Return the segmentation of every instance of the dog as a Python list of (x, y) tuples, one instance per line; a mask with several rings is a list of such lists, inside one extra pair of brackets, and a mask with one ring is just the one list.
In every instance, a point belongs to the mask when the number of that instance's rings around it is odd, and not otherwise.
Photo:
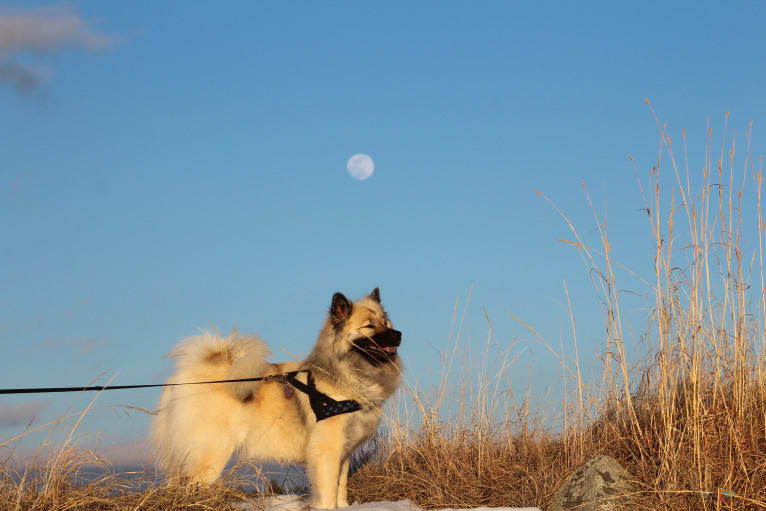
[[(264, 462), (305, 464), (311, 488), (311, 505), (316, 508), (334, 508), (348, 506), (346, 486), (351, 453), (377, 431), (384, 403), (398, 387), (402, 370), (398, 349), (401, 343), (401, 332), (394, 329), (381, 303), (379, 288), (375, 288), (369, 295), (351, 303), (341, 292), (333, 295), (330, 308), (311, 353), (303, 362), (269, 363), (270, 350), (259, 337), (231, 334), (225, 338), (210, 332), (184, 339), (168, 355), (176, 361), (176, 371), (166, 383), (181, 383), (244, 379), (300, 371), (293, 377), (300, 382), (293, 385), (283, 380), (167, 386), (162, 392), (151, 428), (151, 438), (158, 467), (166, 473), (178, 475), (188, 482), (209, 483), (216, 481), (234, 452)], [(359, 410), (318, 420), (308, 395), (297, 388), (302, 383), (304, 387), (314, 385), (317, 390), (335, 400), (353, 400), (359, 404)]]

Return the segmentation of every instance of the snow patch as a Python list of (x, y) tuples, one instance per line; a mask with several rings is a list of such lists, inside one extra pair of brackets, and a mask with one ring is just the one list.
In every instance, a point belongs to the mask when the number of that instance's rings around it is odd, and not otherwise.
[[(237, 503), (235, 506), (244, 511), (304, 511), (308, 508), (298, 495), (281, 495), (247, 503)], [(397, 501), (376, 502), (361, 504), (354, 504), (345, 509), (349, 511), (424, 511), (420, 507), (408, 500)], [(474, 511), (542, 511), (538, 507), (476, 507), (471, 509)], [(444, 508), (437, 511), (466, 511), (466, 509), (456, 510), (452, 508)]]

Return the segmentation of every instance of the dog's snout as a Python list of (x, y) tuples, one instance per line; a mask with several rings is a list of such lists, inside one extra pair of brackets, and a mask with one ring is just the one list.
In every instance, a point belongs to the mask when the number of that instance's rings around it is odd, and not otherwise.
[(402, 335), (400, 331), (396, 330), (391, 330), (390, 334), (395, 346), (399, 346), (401, 343), (401, 339)]

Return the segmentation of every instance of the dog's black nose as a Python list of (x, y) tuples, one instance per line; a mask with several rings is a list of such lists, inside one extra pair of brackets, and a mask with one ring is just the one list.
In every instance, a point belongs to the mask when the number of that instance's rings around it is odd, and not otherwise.
[(391, 329), (390, 334), (395, 346), (399, 346), (401, 343), (401, 339), (402, 335), (400, 331), (396, 330), (392, 330)]

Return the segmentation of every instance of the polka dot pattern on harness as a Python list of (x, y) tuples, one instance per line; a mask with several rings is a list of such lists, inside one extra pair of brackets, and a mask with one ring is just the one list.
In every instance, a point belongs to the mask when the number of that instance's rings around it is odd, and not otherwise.
[(325, 405), (317, 411), (317, 420), (325, 419), (336, 415), (358, 411), (361, 407), (358, 402), (349, 400), (345, 401), (340, 401)]

